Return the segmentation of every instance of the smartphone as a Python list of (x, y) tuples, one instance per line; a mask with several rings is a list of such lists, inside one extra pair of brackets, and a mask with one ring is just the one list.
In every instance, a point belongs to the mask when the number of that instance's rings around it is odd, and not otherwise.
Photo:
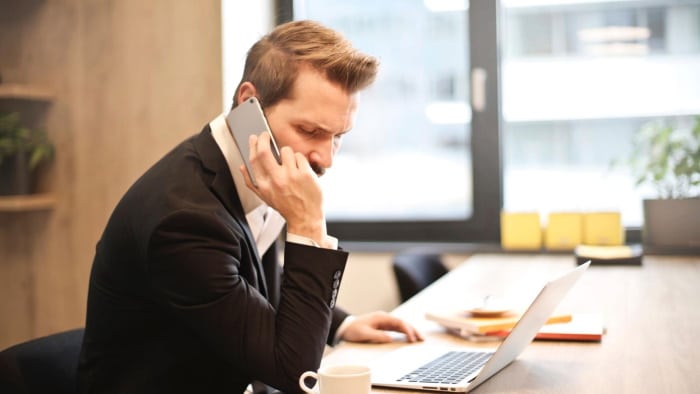
[(270, 136), (270, 146), (273, 154), (277, 162), (281, 164), (281, 160), (279, 154), (279, 150), (257, 98), (252, 97), (239, 104), (226, 116), (226, 121), (227, 125), (243, 159), (247, 171), (254, 186), (258, 186), (251, 167), (249, 155), (249, 136), (252, 134), (258, 135), (266, 131)]

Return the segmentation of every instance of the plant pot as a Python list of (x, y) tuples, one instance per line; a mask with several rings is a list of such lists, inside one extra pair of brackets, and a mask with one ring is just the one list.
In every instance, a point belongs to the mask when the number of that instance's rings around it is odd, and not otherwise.
[(659, 199), (643, 201), (644, 215), (644, 226), (642, 230), (643, 242), (645, 249), (651, 252), (680, 254), (685, 253), (700, 253), (700, 198), (687, 198), (685, 199)]
[(12, 195), (29, 194), (31, 191), (31, 176), (27, 156), (25, 152), (19, 152), (13, 156), (5, 158), (0, 164), (0, 195)]

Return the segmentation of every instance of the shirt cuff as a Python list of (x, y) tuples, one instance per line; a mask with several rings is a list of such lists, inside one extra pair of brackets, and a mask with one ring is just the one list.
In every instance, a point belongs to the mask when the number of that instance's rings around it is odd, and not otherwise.
[(355, 316), (349, 315), (343, 321), (338, 327), (335, 334), (333, 343), (336, 344), (341, 340), (344, 333), (349, 325), (355, 320)]
[[(286, 240), (293, 243), (310, 246), (321, 247), (317, 242), (310, 238), (290, 233), (287, 233)], [(325, 248), (329, 249), (338, 250), (338, 239), (334, 237), (326, 235), (325, 240)]]

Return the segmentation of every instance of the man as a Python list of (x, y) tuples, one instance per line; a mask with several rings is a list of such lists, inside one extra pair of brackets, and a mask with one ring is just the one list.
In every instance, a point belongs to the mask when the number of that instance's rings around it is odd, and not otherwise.
[[(200, 132), (177, 146), (134, 183), (116, 207), (98, 244), (90, 278), (85, 335), (78, 372), (82, 392), (240, 393), (255, 380), (287, 392), (297, 392), (300, 373), (318, 368), (325, 345), (338, 340), (384, 342), (392, 340), (384, 330), (403, 332), (409, 342), (422, 339), (413, 327), (387, 314), (379, 313), (350, 317), (334, 304), (348, 254), (337, 248), (337, 240), (327, 234), (318, 177), (330, 166), (344, 134), (352, 128), (359, 92), (374, 81), (378, 61), (359, 52), (334, 31), (308, 20), (281, 25), (255, 44), (248, 53), (243, 76), (234, 96), (234, 106), (251, 97), (258, 97), (280, 150), (281, 166), (274, 158), (267, 133), (251, 137), (249, 156), (257, 183), (254, 188), (222, 114)], [(275, 240), (285, 222), (287, 227), (283, 269), (278, 263)]]

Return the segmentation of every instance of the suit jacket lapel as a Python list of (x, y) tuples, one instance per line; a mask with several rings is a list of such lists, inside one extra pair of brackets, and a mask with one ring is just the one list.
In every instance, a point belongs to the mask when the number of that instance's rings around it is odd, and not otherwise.
[(230, 171), (221, 151), (212, 137), (209, 125), (206, 125), (200, 134), (194, 138), (194, 144), (203, 165), (206, 169), (214, 174), (210, 187), (243, 230), (246, 237), (246, 243), (250, 251), (251, 255), (255, 256), (255, 261), (252, 262), (255, 268), (257, 275), (258, 288), (263, 295), (267, 297), (268, 292), (263, 268), (254, 237), (251, 232), (246, 219), (239, 196), (236, 191)]

